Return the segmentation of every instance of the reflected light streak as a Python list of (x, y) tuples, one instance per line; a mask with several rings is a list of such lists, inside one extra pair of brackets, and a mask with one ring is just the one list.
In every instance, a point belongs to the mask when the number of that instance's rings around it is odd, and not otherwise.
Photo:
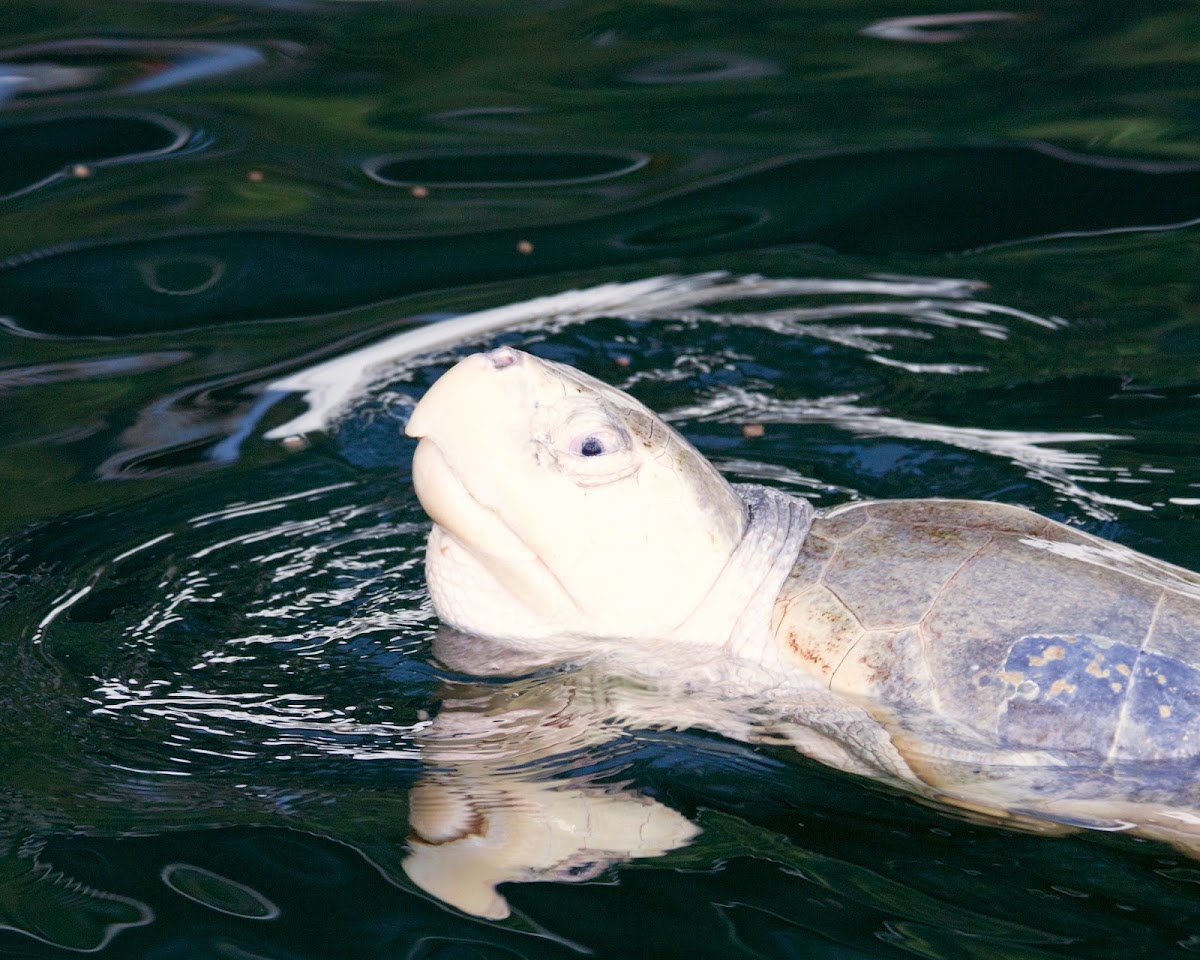
[(982, 24), (1010, 22), (1023, 19), (1023, 15), (1002, 11), (979, 11), (942, 14), (932, 14), (896, 17), (878, 21), (860, 30), (861, 35), (893, 41), (923, 43), (948, 43), (968, 39), (974, 32), (971, 28)]
[[(282, 440), (331, 427), (373, 384), (398, 374), (416, 359), (429, 364), (469, 343), (484, 343), (499, 330), (535, 329), (548, 332), (603, 317), (616, 317), (632, 321), (663, 320), (728, 323), (757, 327), (792, 336), (809, 336), (872, 352), (887, 346), (871, 336), (920, 337), (920, 331), (875, 327), (832, 328), (817, 322), (868, 315), (897, 317), (925, 326), (970, 330), (1001, 340), (1009, 331), (998, 318), (1018, 319), (1053, 331), (1067, 325), (1061, 318), (1046, 318), (1013, 308), (970, 299), (985, 286), (972, 280), (878, 275), (859, 280), (780, 279), (718, 271), (688, 276), (667, 275), (626, 283), (612, 283), (553, 295), (431, 323), (299, 371), (263, 387), (270, 394), (302, 393), (310, 409), (263, 434), (268, 439)], [(790, 296), (846, 296), (892, 297), (898, 299), (860, 304), (837, 304), (763, 312), (713, 313), (696, 308), (727, 301)]]
[(1096, 454), (1074, 452), (1049, 445), (1127, 440), (1125, 435), (1079, 432), (1027, 432), (951, 426), (913, 421), (883, 415), (872, 409), (855, 407), (850, 398), (833, 397), (816, 400), (781, 401), (753, 391), (731, 388), (693, 407), (680, 408), (663, 415), (669, 421), (694, 420), (728, 423), (829, 424), (860, 436), (889, 437), (932, 442), (999, 457), (1023, 468), (1029, 477), (1044, 482), (1096, 519), (1115, 519), (1105, 507), (1111, 506), (1150, 512), (1146, 505), (1101, 494), (1081, 485), (1112, 479), (1093, 475), (1098, 472), (1125, 475), (1126, 468), (1102, 466)]

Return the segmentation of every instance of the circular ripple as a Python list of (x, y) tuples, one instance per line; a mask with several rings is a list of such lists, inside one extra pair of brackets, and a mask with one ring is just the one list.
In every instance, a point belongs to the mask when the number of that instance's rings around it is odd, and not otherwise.
[(649, 155), (638, 152), (505, 151), (493, 152), (424, 151), (373, 157), (363, 165), (364, 172), (377, 182), (390, 186), (423, 186), (445, 188), (523, 188), (579, 185), (611, 179), (635, 172), (649, 163)]
[(280, 915), (280, 909), (266, 897), (246, 885), (222, 876), (207, 869), (184, 863), (172, 863), (162, 869), (161, 878), (166, 885), (181, 896), (218, 912), (253, 920), (272, 920)]
[(651, 62), (630, 70), (624, 75), (624, 79), (630, 82), (643, 85), (665, 85), (718, 82), (757, 79), (778, 75), (782, 72), (778, 64), (765, 59), (736, 53), (715, 51), (693, 51)]

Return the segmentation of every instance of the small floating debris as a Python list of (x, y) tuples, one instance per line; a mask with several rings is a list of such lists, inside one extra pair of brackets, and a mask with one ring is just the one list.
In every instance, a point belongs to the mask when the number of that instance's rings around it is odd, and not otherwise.
[(190, 140), (193, 131), (167, 117), (150, 113), (96, 111), (84, 113), (60, 115), (52, 119), (39, 119), (9, 124), (1, 130), (4, 164), (0, 168), (0, 200), (9, 200), (69, 179), (87, 179), (108, 166), (154, 160), (183, 148)]

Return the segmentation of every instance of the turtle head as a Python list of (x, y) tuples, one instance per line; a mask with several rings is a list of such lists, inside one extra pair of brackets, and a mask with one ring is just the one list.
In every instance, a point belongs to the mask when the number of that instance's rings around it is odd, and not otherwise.
[(420, 440), (413, 458), (413, 481), (419, 500), (434, 522), (427, 550), (427, 580), (436, 611), (443, 621), (465, 632), (519, 642), (552, 638), (659, 638), (684, 621), (706, 595), (742, 537), (747, 523), (746, 509), (731, 485), (682, 437), (638, 401), (574, 369), (505, 347), (465, 358), (437, 381), (415, 409), (405, 432)]

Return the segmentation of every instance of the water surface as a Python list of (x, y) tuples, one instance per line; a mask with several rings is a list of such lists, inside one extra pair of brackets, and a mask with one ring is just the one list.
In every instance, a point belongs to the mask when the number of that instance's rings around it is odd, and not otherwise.
[[(412, 492), (403, 423), (416, 398), (461, 354), (503, 342), (579, 366), (660, 410), (733, 479), (767, 483), (827, 506), (853, 499), (944, 495), (1011, 502), (1198, 570), (1200, 330), (1195, 283), (1200, 189), (1194, 12), (1169, 3), (1062, 3), (965, 12), (882, 3), (417, 3), (10, 0), (0, 21), (1, 397), (0, 657), (0, 956), (277, 957), (1165, 957), (1200, 950), (1200, 866), (1165, 848), (1118, 835), (1033, 836), (964, 821), (794, 756), (696, 731), (622, 727), (598, 738), (583, 709), (561, 742), (539, 743), (501, 702), (547, 716), (589, 678), (542, 672), (479, 679), (442, 658), (420, 571), (426, 522)], [(615, 820), (658, 810), (654, 843), (564, 848), (501, 890), (512, 913), (494, 921), (446, 907), (404, 872), (422, 789), (492, 797), (495, 824), (523, 804), (572, 816), (580, 797)], [(283, 378), (403, 332), (503, 307), (489, 331), (396, 356), (304, 446), (264, 436), (307, 409), (303, 398), (264, 392)]]

